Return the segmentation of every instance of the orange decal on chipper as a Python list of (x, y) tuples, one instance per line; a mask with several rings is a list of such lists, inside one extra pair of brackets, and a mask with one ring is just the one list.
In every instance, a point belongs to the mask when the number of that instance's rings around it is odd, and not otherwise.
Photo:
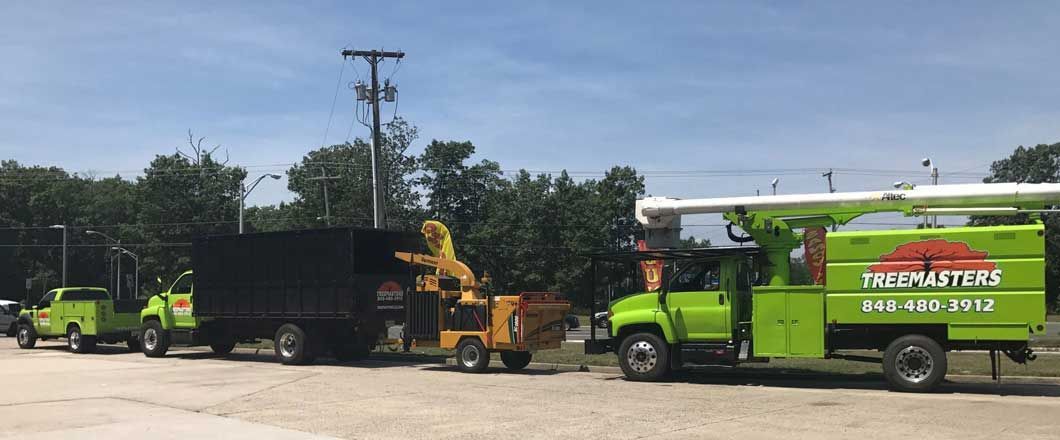
[(1002, 273), (995, 262), (986, 260), (988, 252), (971, 249), (966, 242), (951, 242), (941, 238), (907, 243), (899, 246), (893, 252), (880, 256), (880, 262), (867, 267), (866, 272), (862, 274), (862, 289), (981, 287), (996, 287), (1001, 283)]

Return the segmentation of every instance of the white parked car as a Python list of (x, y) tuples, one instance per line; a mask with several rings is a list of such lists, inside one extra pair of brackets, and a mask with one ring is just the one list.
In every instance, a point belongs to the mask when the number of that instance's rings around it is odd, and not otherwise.
[(11, 337), (15, 336), (17, 328), (17, 322), (20, 306), (17, 302), (6, 300), (0, 300), (0, 332), (4, 333), (7, 336)]

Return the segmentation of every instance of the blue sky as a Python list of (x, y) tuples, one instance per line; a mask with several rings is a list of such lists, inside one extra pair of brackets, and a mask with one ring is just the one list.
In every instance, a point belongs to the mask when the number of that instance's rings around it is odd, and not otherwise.
[[(504, 169), (565, 170), (599, 173), (615, 164), (632, 165), (647, 173), (650, 193), (689, 198), (767, 193), (772, 175), (676, 177), (663, 171), (822, 168), (897, 170), (859, 175), (836, 173), (839, 190), (883, 189), (896, 179), (927, 180), (918, 159), (930, 155), (940, 166), (945, 183), (969, 182), (1017, 145), (1060, 142), (1060, 89), (1054, 79), (1060, 59), (1055, 29), (1060, 9), (1046, 2), (963, 2), (922, 4), (915, 2), (517, 2), (391, 2), (383, 3), (339, 2), (171, 2), (112, 3), (106, 2), (5, 2), (0, 8), (0, 156), (29, 164), (56, 164), (73, 171), (135, 176), (155, 154), (170, 153), (183, 143), (188, 129), (228, 149), (232, 164), (247, 166), (252, 173), (280, 170), (322, 144), (341, 63), (341, 47), (401, 49), (408, 55), (394, 78), (401, 93), (399, 113), (422, 129), (417, 151), (431, 139), (473, 140), (481, 157), (499, 161)], [(352, 116), (352, 91), (341, 88), (327, 143), (344, 141)], [(781, 174), (780, 192), (817, 192), (827, 187), (817, 172)], [(283, 182), (265, 182), (250, 199), (253, 204), (291, 199)], [(366, 64), (345, 67), (343, 84), (367, 73)], [(367, 136), (366, 128), (354, 126), (354, 136)], [(719, 229), (689, 230), (717, 236)]]

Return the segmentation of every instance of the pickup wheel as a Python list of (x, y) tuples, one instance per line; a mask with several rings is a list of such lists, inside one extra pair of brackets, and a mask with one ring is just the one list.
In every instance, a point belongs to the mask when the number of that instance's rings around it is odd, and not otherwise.
[(627, 378), (634, 381), (658, 381), (664, 379), (669, 374), (669, 347), (665, 340), (653, 333), (636, 333), (625, 338), (621, 344), (618, 353), (620, 367)]
[(503, 364), (510, 370), (520, 370), (526, 367), (531, 361), (532, 357), (532, 353), (527, 351), (503, 351), (499, 354)]
[(38, 337), (37, 333), (32, 325), (26, 324), (20, 324), (16, 336), (18, 344), (21, 349), (30, 349), (34, 348)]
[(289, 365), (299, 365), (311, 362), (315, 357), (307, 343), (306, 333), (301, 328), (294, 324), (285, 324), (277, 330), (274, 338), (275, 354), (282, 364)]
[(945, 353), (941, 346), (933, 339), (922, 335), (906, 335), (895, 340), (886, 348), (883, 358), (883, 368), (884, 374), (892, 388), (897, 391), (908, 392), (926, 392), (932, 390), (941, 382), (945, 375), (948, 367)]
[(74, 324), (69, 327), (67, 334), (68, 345), (71, 351), (75, 353), (91, 353), (95, 348), (97, 340), (95, 336), (84, 335), (82, 331), (78, 325)]
[(465, 372), (477, 373), (484, 372), (488, 367), (490, 355), (478, 338), (470, 337), (461, 341), (456, 348), (456, 361), (458, 369)]
[(142, 327), (140, 341), (142, 352), (148, 357), (164, 357), (170, 346), (170, 340), (169, 333), (163, 329), (159, 321), (155, 320), (151, 320), (144, 323)]
[(14, 337), (17, 333), (18, 327), (17, 323), (12, 323), (7, 330), (6, 335), (6, 336), (10, 337)]

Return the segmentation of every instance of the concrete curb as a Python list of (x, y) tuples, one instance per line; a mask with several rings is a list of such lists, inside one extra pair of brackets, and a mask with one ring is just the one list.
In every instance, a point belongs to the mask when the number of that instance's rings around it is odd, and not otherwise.
[[(604, 366), (595, 366), (567, 364), (543, 363), (537, 363), (531, 362), (526, 368), (530, 369), (551, 371), (564, 372), (587, 372), (611, 374), (622, 374), (620, 367)], [(453, 358), (448, 358), (444, 364), (455, 367), (457, 361)], [(491, 365), (496, 363), (491, 361)]]

